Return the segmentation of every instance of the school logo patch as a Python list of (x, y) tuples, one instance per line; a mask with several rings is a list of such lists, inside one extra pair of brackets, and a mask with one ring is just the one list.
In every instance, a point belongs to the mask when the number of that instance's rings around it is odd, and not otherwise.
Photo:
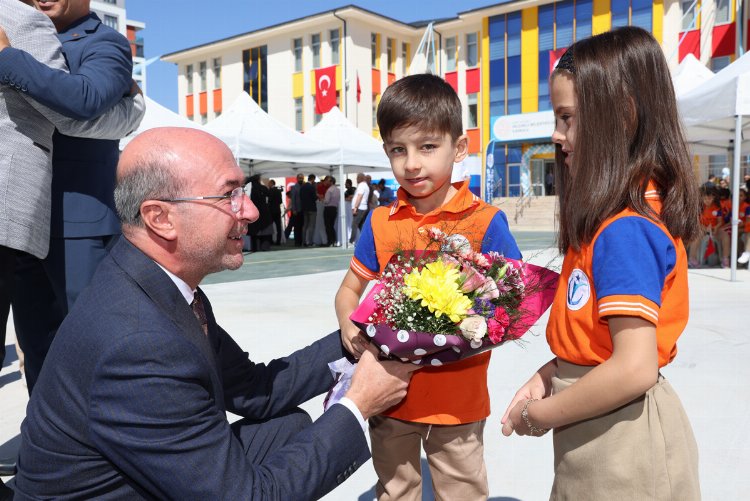
[(574, 269), (571, 274), (568, 280), (567, 291), (567, 305), (568, 309), (575, 311), (579, 310), (587, 303), (591, 295), (591, 290), (589, 280), (586, 274), (579, 269)]

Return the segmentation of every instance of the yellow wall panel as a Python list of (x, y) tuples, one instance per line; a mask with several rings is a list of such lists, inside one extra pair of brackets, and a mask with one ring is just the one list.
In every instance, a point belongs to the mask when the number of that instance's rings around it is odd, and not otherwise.
[(302, 72), (292, 73), (292, 80), (293, 78), (292, 87), (293, 95), (292, 97), (296, 98), (304, 96), (304, 80)]
[[(482, 144), (481, 153), (481, 166), (482, 164), (481, 177), (482, 181), (480, 189), (482, 197), (484, 197), (486, 169), (485, 165), (487, 154), (486, 148), (490, 141), (489, 90), (490, 86), (489, 71), (489, 57), (480, 57), (481, 84), (480, 105), (481, 113), (480, 120)], [(488, 26), (489, 18), (485, 17), (482, 21), (481, 44), (481, 54), (485, 55), (489, 55), (489, 33)]]
[(593, 0), (593, 8), (592, 31), (593, 36), (610, 30), (611, 26), (611, 19), (610, 0)]
[(539, 78), (538, 17), (538, 7), (532, 7), (522, 10), (521, 56), (521, 86), (522, 90), (521, 103), (521, 109), (522, 113), (534, 112), (538, 111), (538, 82)]
[(652, 29), (652, 33), (655, 39), (661, 44), (663, 41), (663, 31), (664, 9), (663, 0), (654, 0), (653, 4), (652, 13), (653, 25)]

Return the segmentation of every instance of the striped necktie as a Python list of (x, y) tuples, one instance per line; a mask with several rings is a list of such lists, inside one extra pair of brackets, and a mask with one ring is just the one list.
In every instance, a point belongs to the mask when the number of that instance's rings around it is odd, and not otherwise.
[(207, 335), (208, 329), (208, 323), (206, 314), (204, 306), (201, 300), (199, 295), (197, 293), (194, 295), (194, 299), (191, 305), (192, 310), (198, 321), (205, 335)]

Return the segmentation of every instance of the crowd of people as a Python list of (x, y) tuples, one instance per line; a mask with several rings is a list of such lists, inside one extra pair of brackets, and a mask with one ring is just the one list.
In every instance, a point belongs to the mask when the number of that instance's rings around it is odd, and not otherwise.
[[(730, 267), (732, 220), (732, 195), (727, 178), (712, 176), (700, 187), (701, 199), (700, 236), (689, 244), (689, 267), (694, 268), (717, 266), (724, 268)], [(747, 265), (750, 260), (750, 175), (745, 175), (745, 184), (740, 186), (738, 216), (739, 220), (738, 257), (737, 262), (741, 265)]]
[[(282, 189), (277, 187), (274, 179), (268, 179), (263, 182), (259, 174), (247, 178), (247, 190), (260, 215), (258, 220), (249, 225), (250, 252), (271, 250), (273, 245), (279, 246), (293, 239), (295, 247), (337, 247), (341, 245), (338, 228), (340, 214), (341, 192), (335, 176), (325, 176), (317, 182), (316, 174), (298, 174), (295, 182), (288, 190), (285, 197)], [(355, 244), (367, 214), (376, 207), (392, 204), (396, 197), (384, 178), (374, 185), (370, 176), (359, 172), (356, 176), (357, 187), (348, 177), (344, 183), (344, 207), (347, 232), (345, 236), (351, 244)]]
[[(12, 304), (17, 336), (25, 353), (29, 399), (17, 457), (0, 466), (0, 473), (16, 472), (14, 492), (0, 484), (0, 499), (106, 498), (111, 499), (317, 499), (336, 488), (372, 456), (379, 500), (422, 499), (421, 452), (426, 454), (437, 499), (488, 499), (483, 433), (491, 405), (487, 379), (489, 351), (453, 364), (425, 368), (379, 357), (379, 351), (349, 318), (365, 289), (405, 243), (417, 251), (429, 248), (429, 227), (462, 234), (473, 251), (522, 259), (504, 213), (470, 193), (468, 181), (450, 183), (453, 166), (469, 154), (460, 101), (451, 85), (431, 74), (406, 76), (385, 88), (377, 110), (377, 122), (399, 193), (360, 174), (344, 183), (344, 198), (352, 203), (349, 239), (356, 251), (332, 304), (341, 328), (284, 358), (256, 364), (219, 324), (200, 283), (209, 273), (242, 267), (245, 233), (251, 236), (251, 249), (263, 250), (293, 235), (296, 247), (312, 247), (322, 219), (323, 245), (336, 245), (341, 193), (335, 178), (298, 175), (285, 210), (283, 189), (257, 175), (246, 179), (228, 146), (206, 132), (187, 128), (154, 128), (139, 135), (119, 154), (115, 140), (136, 127), (143, 113), (142, 98), (130, 79), (130, 49), (125, 38), (100, 23), (85, 0), (36, 1), (0, 0), (0, 73), (12, 76), (0, 86), (0, 147), (12, 161), (5, 204), (17, 209), (0, 213), (0, 321), (6, 320)], [(553, 354), (509, 400), (498, 434), (540, 436), (554, 429), (554, 499), (700, 499), (697, 445), (679, 398), (658, 370), (674, 360), (677, 341), (687, 324), (688, 254), (684, 245), (708, 231), (719, 238), (722, 193), (703, 188), (704, 219), (699, 226), (700, 201), (664, 54), (653, 36), (640, 28), (624, 27), (581, 40), (569, 47), (550, 76), (556, 156), (553, 188), (560, 198), (559, 250), (565, 258), (545, 337)], [(341, 358), (358, 362), (345, 396), (314, 421), (298, 406), (332, 387), (329, 363)], [(227, 411), (241, 417), (230, 425)]]

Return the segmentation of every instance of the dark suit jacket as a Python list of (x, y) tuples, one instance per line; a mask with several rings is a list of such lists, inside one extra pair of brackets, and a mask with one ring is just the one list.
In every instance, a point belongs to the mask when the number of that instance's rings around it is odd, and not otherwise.
[[(119, 499), (255, 499), (302, 500), (319, 498), (341, 482), (370, 457), (366, 441), (357, 419), (343, 405), (335, 405), (278, 451), (269, 455), (260, 466), (252, 465), (226, 419), (225, 410), (254, 419), (267, 419), (291, 409), (310, 398), (326, 391), (333, 381), (326, 363), (344, 355), (337, 332), (289, 356), (266, 364), (253, 363), (225, 331), (218, 326), (204, 295), (210, 332), (206, 338), (185, 299), (163, 270), (123, 237), (100, 266), (89, 287), (81, 295), (57, 333), (28, 406), (26, 419), (23, 423), (16, 482), (16, 499), (42, 498)], [(259, 342), (266, 336), (274, 333), (258, 333)]]
[[(130, 46), (126, 38), (111, 28), (102, 24), (95, 13), (78, 20), (58, 35), (71, 74), (56, 71), (35, 60), (28, 54), (18, 52), (9, 77), (40, 103), (64, 115), (81, 120), (89, 120), (103, 114), (130, 92), (132, 81), (132, 59)], [(53, 140), (52, 237), (86, 237), (119, 234), (120, 226), (114, 205), (113, 193), (116, 167), (119, 156), (118, 140), (75, 138), (56, 132)]]

